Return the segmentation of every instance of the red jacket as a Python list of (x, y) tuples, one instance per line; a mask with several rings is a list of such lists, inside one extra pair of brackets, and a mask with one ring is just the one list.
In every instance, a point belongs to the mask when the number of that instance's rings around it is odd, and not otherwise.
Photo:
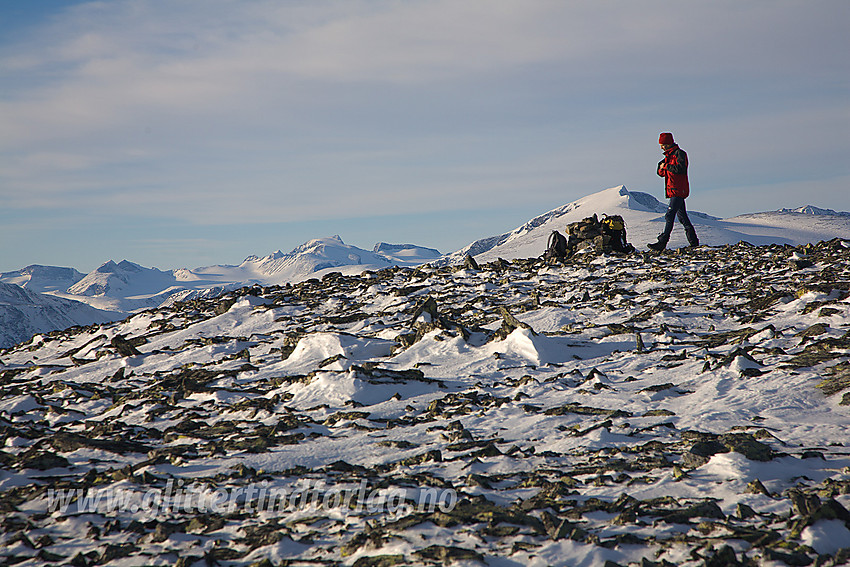
[(689, 194), (689, 185), (687, 173), (688, 162), (687, 153), (676, 145), (665, 151), (665, 158), (659, 162), (657, 170), (658, 175), (665, 178), (666, 198), (676, 197), (687, 198)]

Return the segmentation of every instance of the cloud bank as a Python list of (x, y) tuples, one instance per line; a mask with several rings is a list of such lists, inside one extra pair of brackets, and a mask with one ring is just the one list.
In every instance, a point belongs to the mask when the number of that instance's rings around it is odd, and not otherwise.
[[(742, 187), (767, 188), (774, 184), (824, 188), (818, 205), (846, 209), (834, 192), (847, 184), (850, 115), (846, 32), (850, 11), (847, 2), (724, 1), (686, 4), (657, 1), (584, 3), (540, 0), (307, 1), (119, 0), (81, 3), (53, 13), (0, 43), (0, 65), (4, 70), (0, 95), (0, 189), (6, 213), (16, 218), (65, 211), (75, 220), (92, 214), (166, 219), (197, 225), (289, 222), (524, 206), (541, 210), (621, 182), (641, 191), (655, 188), (656, 132), (671, 129), (691, 156), (701, 208)], [(767, 201), (761, 191), (752, 206)]]

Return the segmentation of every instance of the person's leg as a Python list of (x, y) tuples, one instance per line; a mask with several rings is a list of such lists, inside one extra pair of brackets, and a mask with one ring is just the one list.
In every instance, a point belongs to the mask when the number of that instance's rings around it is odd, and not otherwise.
[(677, 197), (672, 197), (669, 201), (667, 210), (665, 214), (665, 220), (666, 222), (664, 230), (658, 237), (658, 242), (648, 245), (651, 249), (658, 250), (663, 250), (670, 238), (675, 220), (680, 209), (684, 204), (684, 199)]
[(687, 239), (691, 247), (695, 247), (699, 246), (699, 240), (697, 236), (693, 225), (688, 217), (684, 198), (681, 201), (681, 206), (678, 211), (678, 218), (685, 230)]

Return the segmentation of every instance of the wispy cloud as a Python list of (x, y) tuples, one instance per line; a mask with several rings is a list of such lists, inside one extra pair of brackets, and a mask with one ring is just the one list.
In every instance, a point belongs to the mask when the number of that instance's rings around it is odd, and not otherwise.
[(0, 195), (6, 208), (34, 212), (66, 208), (179, 219), (193, 223), (245, 223), (335, 218), (504, 206), (530, 201), (552, 206), (620, 182), (642, 191), (655, 186), (656, 132), (670, 129), (687, 142), (702, 187), (758, 186), (759, 180), (837, 178), (847, 174), (850, 63), (846, 59), (850, 3), (839, 0), (810, 3), (777, 1), (676, 3), (664, 1), (563, 2), (559, 0), (354, 0), (333, 2), (250, 0), (116, 0), (108, 2), (82, 2), (47, 16), (41, 25), (0, 43)]

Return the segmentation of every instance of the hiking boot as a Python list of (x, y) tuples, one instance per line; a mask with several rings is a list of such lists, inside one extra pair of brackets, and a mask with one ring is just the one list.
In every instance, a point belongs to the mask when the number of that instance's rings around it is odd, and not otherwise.
[(663, 234), (659, 234), (657, 242), (648, 244), (649, 248), (656, 251), (663, 251), (666, 247), (668, 240)]

